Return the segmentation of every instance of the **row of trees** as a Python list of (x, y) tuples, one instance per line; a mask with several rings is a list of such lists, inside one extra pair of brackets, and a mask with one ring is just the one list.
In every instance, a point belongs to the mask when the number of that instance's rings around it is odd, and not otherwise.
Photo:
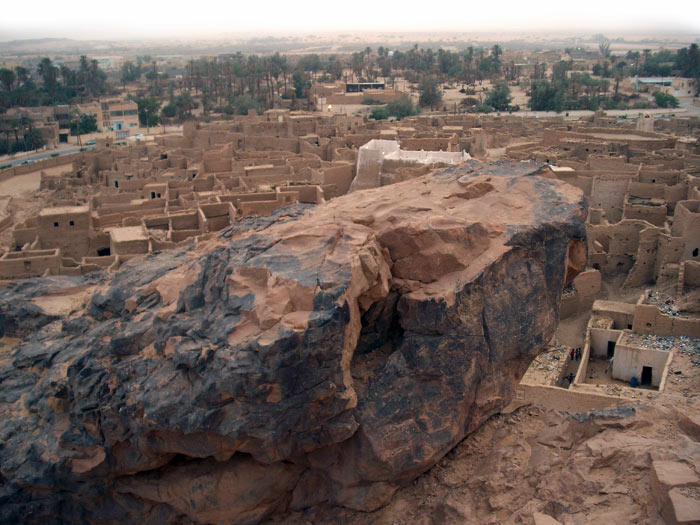
[(596, 78), (585, 72), (571, 71), (573, 63), (569, 61), (559, 61), (553, 65), (552, 70), (551, 80), (540, 79), (532, 81), (529, 90), (530, 100), (529, 104), (531, 109), (540, 111), (587, 110), (596, 110), (601, 107), (607, 109), (624, 108), (629, 97), (623, 97), (619, 92), (619, 84), (622, 78), (621, 68), (616, 68), (615, 84), (611, 87), (611, 81), (606, 78)]
[(6, 120), (3, 127), (2, 132), (5, 136), (5, 139), (0, 138), (0, 155), (34, 150), (43, 146), (44, 142), (39, 131), (34, 128), (32, 119), (25, 116), (21, 116), (16, 119)]
[[(205, 58), (189, 61), (183, 78), (182, 89), (200, 98), (205, 113), (215, 109), (237, 113), (252, 105), (243, 103), (254, 99), (262, 109), (272, 107), (276, 96), (293, 99), (306, 98), (313, 81), (376, 81), (381, 75), (391, 83), (395, 80), (393, 72), (398, 71), (410, 81), (425, 84), (423, 106), (434, 106), (440, 102), (436, 92), (431, 92), (432, 85), (451, 80), (473, 83), (486, 78), (497, 78), (508, 72), (514, 77), (515, 66), (501, 62), (502, 50), (497, 44), (489, 50), (471, 47), (461, 53), (440, 49), (436, 52), (429, 49), (419, 49), (417, 45), (405, 52), (392, 51), (380, 46), (375, 53), (370, 47), (347, 56), (335, 55), (324, 57), (314, 54), (297, 57), (288, 57), (277, 53), (267, 56), (232, 54), (211, 59)], [(122, 79), (134, 78), (138, 65), (124, 65)]]
[(676, 51), (664, 50), (654, 53), (648, 49), (641, 51), (628, 51), (623, 57), (614, 55), (607, 50), (601, 50), (601, 56), (604, 60), (595, 64), (592, 69), (593, 74), (600, 77), (618, 79), (624, 76), (665, 76), (678, 75), (689, 78), (700, 79), (700, 50), (698, 44), (694, 43), (687, 47)]
[(77, 71), (65, 65), (56, 66), (48, 57), (42, 59), (34, 72), (22, 66), (18, 66), (13, 69), (4, 68), (0, 69), (0, 109), (4, 110), (10, 108), (20, 106), (32, 106), (76, 103), (95, 98), (108, 92), (108, 86), (106, 79), (106, 74), (100, 69), (96, 60), (81, 55)]
[(226, 112), (236, 111), (236, 106), (241, 107), (242, 101), (235, 102), (241, 96), (248, 95), (262, 106), (272, 107), (276, 93), (286, 96), (291, 96), (288, 92), (292, 70), (285, 56), (276, 53), (270, 56), (244, 55), (237, 53), (233, 55), (224, 55), (211, 59), (204, 58), (189, 61), (184, 75), (182, 88), (189, 93), (199, 95), (205, 114), (216, 108)]
[[(393, 86), (397, 74), (419, 85), (421, 107), (438, 108), (442, 100), (441, 85), (446, 82), (459, 82), (469, 85), (487, 79), (497, 82), (483, 104), (499, 112), (509, 109), (510, 102), (505, 83), (519, 81), (519, 68), (512, 62), (504, 61), (502, 48), (497, 44), (488, 49), (471, 46), (461, 51), (423, 49), (415, 45), (407, 51), (391, 51), (384, 47), (370, 48), (348, 55), (323, 56), (311, 54), (298, 57), (276, 54), (267, 56), (232, 54), (190, 60), (181, 81), (176, 81), (157, 71), (156, 62), (148, 55), (123, 63), (120, 79), (123, 84), (140, 80), (144, 75), (150, 84), (135, 99), (139, 104), (140, 122), (146, 126), (156, 125), (161, 117), (183, 120), (190, 117), (194, 108), (201, 104), (204, 114), (214, 111), (230, 114), (244, 114), (253, 109), (260, 112), (273, 106), (277, 97), (292, 99), (292, 106), (297, 108), (297, 100), (307, 98), (313, 81), (375, 81), (381, 76)], [(536, 63), (526, 83), (532, 98), (530, 105), (534, 109), (589, 109), (621, 107), (628, 103), (619, 93), (619, 83), (624, 76), (635, 73), (646, 75), (677, 73), (700, 80), (700, 55), (697, 44), (676, 51), (630, 52), (624, 57), (617, 57), (610, 52), (609, 44), (603, 42), (600, 49), (601, 61), (594, 66), (593, 75), (572, 71), (573, 61), (554, 63), (551, 79), (547, 79), (546, 63)], [(53, 64), (49, 58), (43, 58), (34, 72), (22, 67), (0, 70), (0, 110), (12, 107), (81, 102), (101, 96), (109, 91), (106, 76), (95, 61), (82, 56), (77, 70)]]

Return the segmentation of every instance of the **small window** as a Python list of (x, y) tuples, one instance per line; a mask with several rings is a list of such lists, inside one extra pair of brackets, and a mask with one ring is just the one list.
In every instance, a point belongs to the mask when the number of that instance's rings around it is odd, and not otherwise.
[(699, 253), (699, 249), (697, 248), (695, 248), (692, 253), (693, 258), (694, 257), (698, 257)]
[(155, 199), (156, 198), (156, 194), (155, 192), (151, 192), (151, 199)]
[(119, 182), (115, 180), (114, 183), (114, 187), (117, 188), (119, 187)]
[(24, 271), (30, 271), (31, 269), (31, 261), (24, 261)]
[(59, 227), (59, 223), (58, 222), (54, 222), (53, 225), (55, 228)]
[(75, 225), (73, 220), (70, 220), (69, 222), (69, 226), (72, 227)]

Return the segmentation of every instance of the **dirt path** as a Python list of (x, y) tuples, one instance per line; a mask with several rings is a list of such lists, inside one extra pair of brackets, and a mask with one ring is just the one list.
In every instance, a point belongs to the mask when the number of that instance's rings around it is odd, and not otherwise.
[(41, 179), (41, 172), (43, 171), (48, 175), (59, 175), (65, 172), (71, 171), (71, 164), (65, 164), (41, 170), (37, 170), (16, 176), (8, 180), (0, 182), (0, 196), (10, 196), (15, 197), (26, 196), (39, 190)]

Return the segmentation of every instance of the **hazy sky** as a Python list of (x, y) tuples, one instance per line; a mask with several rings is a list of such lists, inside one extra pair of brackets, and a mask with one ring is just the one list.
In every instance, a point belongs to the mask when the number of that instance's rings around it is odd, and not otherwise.
[(241, 32), (260, 34), (349, 30), (382, 31), (499, 31), (558, 32), (562, 31), (599, 32), (655, 32), (678, 31), (700, 33), (700, 0), (678, 0), (671, 2), (652, 0), (623, 1), (617, 0), (560, 1), (555, 2), (511, 0), (497, 0), (473, 2), (465, 0), (429, 1), (323, 0), (230, 0), (226, 1), (202, 0), (155, 2), (128, 0), (113, 2), (80, 2), (80, 8), (73, 8), (75, 4), (53, 0), (38, 0), (28, 3), (7, 0), (0, 11), (0, 41), (22, 38), (63, 37), (82, 39), (116, 39), (176, 37), (212, 37)]

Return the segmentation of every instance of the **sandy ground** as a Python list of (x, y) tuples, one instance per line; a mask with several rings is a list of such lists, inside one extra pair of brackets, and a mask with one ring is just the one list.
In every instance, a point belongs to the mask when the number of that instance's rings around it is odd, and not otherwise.
[(5, 196), (18, 197), (38, 190), (40, 185), (40, 172), (33, 172), (22, 175), (20, 175), (6, 181), (0, 182), (0, 196)]

